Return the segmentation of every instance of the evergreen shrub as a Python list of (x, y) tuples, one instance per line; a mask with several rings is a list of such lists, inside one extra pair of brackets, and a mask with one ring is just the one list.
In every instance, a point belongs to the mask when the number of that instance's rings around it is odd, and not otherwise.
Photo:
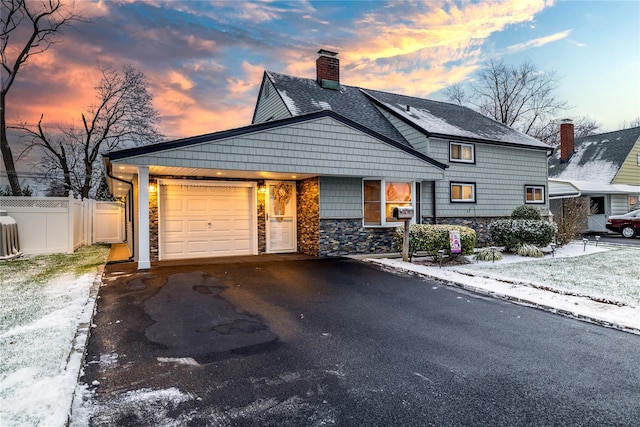
[(515, 220), (498, 220), (491, 223), (488, 228), (492, 239), (495, 244), (499, 246), (503, 246), (509, 251), (516, 251), (518, 247), (523, 244), (530, 244), (540, 247), (544, 247), (553, 242), (555, 236), (557, 232), (557, 228), (556, 224), (548, 221), (540, 220), (531, 220), (517, 219)]
[[(409, 234), (409, 254), (411, 256), (417, 252), (427, 252), (428, 256), (437, 257), (439, 250), (444, 250), (446, 254), (450, 254), (449, 230), (457, 230), (460, 232), (461, 246), (461, 251), (462, 255), (473, 255), (476, 242), (476, 234), (474, 230), (468, 227), (462, 226), (443, 224), (411, 224)], [(397, 249), (402, 252), (403, 237), (404, 235), (404, 227), (397, 227), (395, 235)]]
[(541, 215), (538, 209), (532, 206), (527, 205), (523, 205), (514, 209), (511, 214), (511, 219), (541, 220)]

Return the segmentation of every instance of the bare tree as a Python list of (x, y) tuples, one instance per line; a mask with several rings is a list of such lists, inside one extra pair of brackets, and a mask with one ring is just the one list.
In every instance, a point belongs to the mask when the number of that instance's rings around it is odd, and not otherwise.
[[(558, 99), (554, 94), (560, 82), (554, 72), (543, 72), (527, 61), (515, 67), (506, 66), (502, 61), (492, 60), (478, 72), (474, 83), (470, 85), (470, 93), (466, 93), (462, 84), (454, 85), (447, 89), (447, 96), (450, 101), (462, 105), (468, 105), (480, 112), (504, 124), (552, 145), (558, 140), (558, 125), (557, 116), (569, 108), (567, 102)], [(577, 136), (591, 133), (600, 126), (587, 117), (574, 119)]]
[(35, 128), (23, 123), (18, 128), (26, 132), (31, 138), (30, 148), (39, 147), (45, 153), (39, 167), (49, 180), (59, 179), (63, 181), (65, 195), (72, 191), (86, 199), (95, 189), (103, 171), (99, 156), (106, 151), (127, 146), (156, 143), (160, 141), (162, 136), (155, 127), (159, 120), (159, 115), (152, 105), (152, 97), (148, 90), (149, 85), (143, 73), (130, 66), (125, 66), (121, 71), (106, 67), (99, 68), (101, 75), (100, 83), (95, 87), (98, 102), (81, 116), (81, 126), (64, 129), (58, 128), (56, 132), (48, 132), (43, 125), (43, 116)]
[(640, 116), (633, 119), (628, 122), (626, 120), (622, 122), (619, 126), (620, 129), (627, 129), (636, 127), (640, 127)]
[(14, 158), (7, 138), (6, 107), (7, 95), (15, 80), (21, 66), (27, 62), (30, 57), (45, 52), (58, 41), (58, 36), (62, 28), (74, 21), (83, 20), (76, 14), (73, 3), (68, 6), (64, 5), (61, 0), (44, 0), (38, 1), (16, 0), (2, 0), (0, 12), (1, 31), (0, 38), (0, 54), (2, 62), (2, 88), (0, 94), (0, 147), (10, 187), (14, 196), (22, 194), (15, 168)]

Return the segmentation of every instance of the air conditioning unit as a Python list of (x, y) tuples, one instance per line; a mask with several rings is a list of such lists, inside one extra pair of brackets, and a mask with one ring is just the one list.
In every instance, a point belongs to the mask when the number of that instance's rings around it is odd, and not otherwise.
[(6, 260), (15, 258), (21, 256), (22, 254), (19, 243), (17, 221), (8, 215), (7, 211), (0, 210), (0, 260)]

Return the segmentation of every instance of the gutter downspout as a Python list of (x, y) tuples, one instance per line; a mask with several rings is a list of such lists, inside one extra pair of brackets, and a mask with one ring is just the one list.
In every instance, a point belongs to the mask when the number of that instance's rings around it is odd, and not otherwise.
[(437, 213), (436, 204), (436, 181), (431, 181), (432, 183), (432, 208), (433, 224), (437, 224), (437, 220), (436, 211)]

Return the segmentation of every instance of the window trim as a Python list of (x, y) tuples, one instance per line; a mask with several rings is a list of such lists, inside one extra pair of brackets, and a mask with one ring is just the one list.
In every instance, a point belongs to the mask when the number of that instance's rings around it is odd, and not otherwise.
[[(386, 182), (392, 182), (409, 183), (411, 187), (411, 201), (410, 205), (414, 208), (414, 218), (409, 222), (412, 224), (416, 223), (416, 219), (420, 214), (416, 209), (416, 185), (417, 181), (404, 179), (390, 178), (372, 178), (368, 177), (362, 179), (362, 185), (361, 189), (362, 199), (362, 223), (364, 228), (384, 228), (397, 227), (403, 224), (403, 221), (386, 221), (386, 214), (385, 216), (387, 202), (386, 197)], [(380, 224), (367, 224), (365, 221), (365, 194), (364, 190), (365, 181), (380, 181)]]
[[(524, 203), (527, 204), (545, 204), (546, 202), (546, 186), (544, 185), (525, 184), (524, 189)], [(531, 189), (534, 189), (534, 197), (535, 195), (535, 189), (538, 189), (542, 191), (542, 200), (538, 201), (539, 200), (533, 200), (531, 201), (527, 200), (527, 190), (531, 188)]]
[[(475, 182), (470, 182), (450, 181), (449, 183), (450, 203), (477, 203), (477, 187)], [(471, 186), (473, 189), (473, 200), (461, 199), (453, 199), (453, 193), (452, 188), (454, 185), (467, 186)]]
[[(476, 164), (475, 149), (475, 144), (471, 143), (466, 143), (453, 141), (449, 141), (449, 161), (455, 163)], [(472, 160), (468, 160), (453, 158), (452, 153), (452, 149), (453, 145), (458, 145), (461, 147), (460, 152), (462, 155), (462, 147), (471, 147)]]

